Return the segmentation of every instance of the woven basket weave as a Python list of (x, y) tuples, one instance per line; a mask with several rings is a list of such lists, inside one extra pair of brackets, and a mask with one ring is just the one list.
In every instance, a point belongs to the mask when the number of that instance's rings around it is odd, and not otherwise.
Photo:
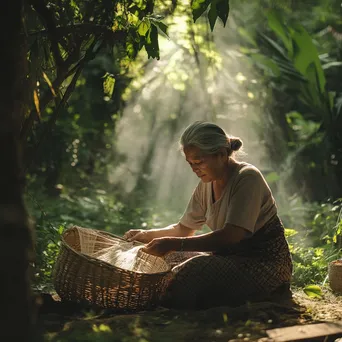
[(329, 282), (331, 289), (335, 292), (342, 293), (342, 259), (340, 260), (336, 260), (329, 263), (328, 274), (329, 278)]
[[(149, 309), (158, 305), (163, 294), (164, 294), (170, 278), (170, 266), (161, 258), (144, 253), (140, 251), (136, 254), (135, 263), (130, 269), (115, 266), (115, 261), (110, 263), (91, 255), (105, 255), (101, 252), (118, 247), (120, 252), (115, 254), (120, 256), (121, 251), (126, 251), (135, 246), (143, 245), (139, 243), (130, 243), (115, 235), (102, 231), (75, 226), (68, 229), (62, 234), (60, 251), (54, 268), (53, 279), (55, 290), (62, 300), (89, 304), (93, 306), (127, 311)], [(83, 241), (88, 242), (82, 246)]]

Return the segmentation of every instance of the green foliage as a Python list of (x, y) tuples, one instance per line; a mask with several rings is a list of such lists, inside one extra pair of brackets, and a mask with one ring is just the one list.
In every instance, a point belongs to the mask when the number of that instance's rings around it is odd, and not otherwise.
[(114, 75), (108, 73), (108, 72), (102, 77), (104, 78), (103, 85), (104, 94), (110, 98), (112, 97), (114, 90), (115, 83), (115, 79)]
[(216, 2), (216, 9), (217, 15), (221, 20), (224, 26), (225, 26), (228, 18), (230, 9), (229, 4), (229, 0), (220, 0)]
[(287, 27), (284, 26), (285, 20), (279, 13), (270, 12), (268, 15), (270, 28), (272, 28), (285, 47), (285, 50), (275, 41), (264, 34), (263, 37), (274, 54), (274, 61), (285, 74), (290, 75), (295, 75), (296, 71), (302, 75), (304, 83), (293, 83), (292, 86), (299, 86), (303, 93), (301, 96), (302, 100), (309, 106), (322, 103), (320, 108), (324, 108), (326, 104), (325, 100), (320, 95), (326, 96), (326, 81), (316, 46), (314, 44), (311, 37), (302, 25), (297, 23)]
[[(166, 12), (170, 14), (175, 10), (176, 6), (173, 2), (162, 3), (158, 1), (148, 0), (128, 2), (124, 1), (82, 1), (78, 2), (61, 0), (55, 1), (52, 5), (39, 0), (31, 2), (24, 14), (29, 46), (28, 59), (30, 68), (28, 76), (31, 82), (33, 97), (30, 103), (26, 103), (27, 112), (23, 119), (20, 135), (23, 147), (34, 152), (26, 153), (32, 157), (26, 161), (28, 167), (33, 161), (33, 157), (49, 135), (74, 90), (85, 66), (104, 50), (111, 53), (116, 58), (127, 64), (127, 60), (132, 61), (138, 56), (139, 51), (145, 48), (148, 58), (160, 59), (159, 36), (167, 37), (167, 25), (162, 22), (164, 16), (156, 12)], [(207, 4), (213, 3), (212, 9), (216, 8), (217, 16), (226, 24), (229, 10), (228, 1), (211, 0)], [(114, 81), (118, 77), (114, 74), (110, 77), (110, 70), (105, 70), (104, 93), (110, 99), (114, 89)], [(30, 144), (32, 131), (36, 129), (36, 119), (40, 124), (43, 116), (48, 123), (41, 129), (40, 135), (36, 135), (39, 128), (34, 132), (35, 142), (33, 146)], [(48, 117), (45, 112), (53, 100), (55, 107)], [(122, 74), (123, 70), (118, 71)]]
[(137, 208), (133, 208), (130, 204), (118, 199), (109, 188), (107, 191), (100, 188), (89, 188), (79, 189), (63, 188), (62, 192), (57, 196), (52, 197), (41, 191), (41, 187), (38, 182), (33, 182), (29, 187), (26, 197), (26, 201), (31, 217), (35, 222), (36, 246), (35, 244), (36, 259), (34, 264), (35, 282), (35, 286), (41, 289), (51, 289), (51, 278), (53, 269), (59, 249), (60, 243), (60, 237), (64, 230), (73, 225), (107, 231), (120, 236), (130, 229), (145, 229), (164, 226), (171, 223), (175, 214), (167, 210), (158, 209), (146, 203), (146, 207)]
[[(270, 100), (273, 108), (267, 113), (271, 117), (263, 122), (273, 122), (280, 126), (282, 134), (281, 138), (275, 136), (273, 145), (279, 145), (282, 138), (287, 141), (286, 152), (282, 157), (274, 155), (276, 161), (275, 166), (278, 170), (285, 169), (291, 164), (291, 168), (285, 172), (292, 172), (292, 178), (301, 186), (309, 190), (307, 195), (309, 199), (325, 201), (329, 196), (336, 198), (341, 195), (342, 187), (341, 179), (342, 151), (342, 122), (340, 94), (342, 89), (331, 90), (329, 75), (327, 71), (330, 65), (337, 67), (340, 62), (340, 55), (331, 51), (327, 48), (328, 44), (317, 34), (311, 32), (302, 24), (297, 15), (271, 8), (264, 13), (269, 25), (259, 30), (255, 38), (250, 34), (240, 30), (240, 34), (248, 46), (241, 49), (262, 73), (270, 90)], [(326, 183), (325, 189), (316, 185)], [(326, 26), (331, 22), (325, 22)], [(283, 163), (278, 167), (282, 159)]]
[(193, 17), (194, 22), (210, 7), (207, 15), (210, 25), (211, 30), (213, 31), (217, 18), (220, 18), (225, 27), (228, 17), (229, 13), (229, 0), (192, 0), (191, 5)]
[[(51, 275), (58, 251), (60, 238), (60, 234), (71, 225), (76, 225), (108, 231), (121, 236), (126, 230), (134, 228), (145, 229), (167, 226), (181, 213), (174, 213), (146, 202), (144, 207), (133, 208), (129, 202), (122, 201), (109, 190), (106, 191), (100, 188), (77, 189), (79, 190), (66, 189), (57, 197), (50, 197), (40, 191), (38, 184), (32, 184), (27, 200), (31, 215), (36, 221), (36, 245), (37, 259), (35, 263), (35, 284), (40, 288), (51, 287)], [(341, 245), (342, 239), (341, 229), (342, 225), (342, 201), (333, 203), (313, 204), (307, 206), (307, 218), (302, 225), (296, 224), (299, 220), (294, 220), (292, 228), (286, 228), (285, 232), (289, 245), (294, 264), (293, 285), (299, 287), (315, 284), (322, 284), (327, 274), (327, 268), (329, 262), (342, 257), (342, 249)], [(30, 194), (34, 191), (34, 196)]]
[(306, 287), (305, 285), (304, 292), (311, 298), (322, 298), (322, 289), (317, 285), (307, 285)]
[(313, 204), (308, 204), (306, 218), (302, 226), (296, 225), (296, 222), (292, 222), (296, 229), (286, 229), (286, 236), (289, 243), (291, 254), (293, 259), (294, 267), (293, 284), (296, 286), (303, 286), (313, 284), (321, 284), (327, 276), (328, 267), (328, 263), (334, 260), (342, 257), (342, 236), (340, 230), (342, 223), (342, 201), (339, 200), (333, 203)]
[(195, 21), (206, 11), (208, 7), (211, 2), (210, 0), (194, 0), (191, 2), (191, 6), (193, 15), (193, 20)]
[(150, 29), (147, 32), (145, 38), (146, 38), (145, 47), (147, 53), (149, 58), (151, 57), (159, 59), (160, 58), (159, 53), (159, 45), (157, 37), (158, 37), (158, 30), (156, 26), (155, 25), (151, 25)]
[[(138, 191), (128, 197), (119, 187), (111, 185), (108, 181), (108, 174), (126, 158), (116, 147), (116, 125), (120, 121), (123, 103), (122, 95), (130, 87), (132, 79), (136, 85), (143, 74), (146, 58), (143, 53), (138, 56), (139, 43), (147, 39), (149, 30), (168, 39), (166, 25), (162, 23), (162, 16), (148, 15), (141, 18), (132, 18), (136, 25), (143, 22), (146, 27), (141, 27), (139, 32), (130, 31), (128, 38), (132, 40), (132, 54), (136, 54), (134, 61), (126, 56), (126, 50), (121, 46), (114, 46), (113, 50), (103, 49), (84, 67), (82, 75), (78, 78), (73, 95), (69, 100), (67, 108), (61, 110), (55, 126), (42, 145), (27, 175), (28, 188), (35, 201), (27, 200), (31, 215), (36, 223), (37, 234), (40, 238), (37, 242), (36, 281), (39, 285), (50, 283), (52, 269), (58, 248), (59, 232), (74, 224), (91, 228), (104, 229), (119, 235), (131, 228), (146, 228), (171, 224), (179, 214), (171, 215), (168, 210), (152, 208), (155, 204), (143, 206), (135, 203), (143, 203), (147, 201), (142, 186), (138, 186)], [(196, 28), (189, 23), (186, 32), (182, 39), (186, 39), (185, 48), (186, 56), (170, 57), (173, 62), (165, 72), (171, 82), (187, 82), (195, 79), (198, 74), (198, 69), (189, 71), (186, 64), (181, 60), (193, 58), (193, 48), (198, 49), (200, 54), (208, 53), (208, 60), (217, 56), (212, 50), (213, 42), (200, 40), (206, 32), (206, 23), (196, 23)], [(57, 101), (46, 107), (42, 120), (35, 128), (29, 138), (29, 147), (34, 148), (47, 127), (56, 109)], [(184, 16), (184, 7), (178, 7), (177, 16)], [(165, 131), (172, 125), (165, 126)], [(185, 12), (187, 19), (190, 13)], [(47, 234), (47, 226), (51, 234)], [(214, 67), (215, 61), (210, 61)], [(148, 48), (154, 49), (152, 44)]]
[(324, 247), (303, 247), (296, 243), (291, 246), (291, 251), (293, 260), (294, 270), (292, 282), (294, 286), (300, 287), (304, 286), (308, 284), (322, 284), (327, 275), (328, 267), (328, 262), (333, 260), (339, 256), (339, 254), (336, 250), (333, 251)]
[[(33, 10), (27, 16), (30, 50), (28, 57), (30, 64), (30, 76), (38, 97), (30, 106), (36, 107), (26, 119), (34, 117), (33, 131), (28, 137), (30, 152), (40, 145), (40, 152), (27, 176), (29, 192), (35, 194), (27, 199), (31, 214), (36, 223), (37, 239), (36, 282), (41, 285), (49, 283), (61, 233), (71, 224), (106, 230), (120, 235), (129, 228), (152, 228), (173, 222), (176, 215), (149, 204), (134, 206), (119, 187), (113, 187), (107, 180), (109, 168), (118, 166), (126, 157), (116, 150), (115, 133), (126, 101), (137, 96), (136, 90), (147, 89), (153, 82), (142, 77), (146, 64), (145, 48), (148, 58), (159, 59), (162, 48), (172, 45), (161, 37), (168, 39), (171, 31), (172, 40), (179, 44), (169, 16), (164, 17), (164, 13), (178, 16), (186, 26), (181, 33), (182, 47), (178, 52), (167, 51), (168, 64), (162, 71), (166, 81), (185, 99), (189, 90), (200, 76), (203, 87), (211, 76), (215, 83), (216, 74), (222, 65), (222, 57), (217, 54), (212, 36), (208, 35), (206, 22), (198, 20), (202, 15), (206, 17), (212, 31), (219, 17), (225, 26), (229, 12), (229, 1), (193, 0), (189, 9), (184, 3), (177, 3), (177, 7), (171, 9), (170, 2), (138, 1), (116, 1), (84, 2), (57, 1), (50, 9), (58, 33), (53, 37), (38, 14), (39, 8)], [(280, 125), (284, 133), (288, 154), (283, 158), (277, 145), (275, 149), (280, 164), (294, 153), (294, 159), (304, 164), (301, 170), (291, 160), (267, 175), (267, 182), (276, 187), (283, 179), (282, 170), (309, 173), (320, 188), (325, 188), (316, 176), (324, 174), (333, 181), (325, 193), (334, 198), (333, 162), (340, 167), (342, 101), (341, 90), (338, 84), (333, 88), (329, 82), (329, 73), (337, 73), (341, 65), (338, 48), (327, 39), (323, 42), (314, 33), (327, 25), (327, 20), (318, 19), (301, 26), (295, 17), (300, 11), (291, 11), (291, 1), (263, 1), (270, 7), (284, 7), (282, 13), (271, 10), (265, 11), (263, 7), (248, 1), (247, 12), (251, 19), (248, 25), (241, 25), (236, 29), (247, 44), (243, 49), (260, 71), (264, 80), (258, 80), (258, 85), (264, 81), (271, 90), (270, 100), (277, 110), (269, 110), (271, 130), (263, 129), (267, 133), (263, 140), (270, 140), (269, 136)], [(294, 262), (294, 285), (301, 286), (321, 283), (326, 276), (328, 262), (340, 256), (342, 223), (339, 213), (341, 202), (329, 203), (306, 203), (301, 208), (292, 208), (284, 214), (288, 228), (286, 232)], [(159, 134), (174, 132), (187, 114), (183, 107), (178, 114), (170, 113)], [(195, 55), (208, 67), (204, 76), (199, 68), (188, 68)], [(135, 203), (146, 201), (143, 186), (138, 182)], [(145, 120), (155, 124), (158, 113), (147, 112)], [(60, 110), (57, 121), (55, 117), (63, 97), (68, 105)], [(84, 72), (76, 80), (74, 89), (69, 88), (78, 70)], [(42, 145), (40, 137), (55, 123)], [(157, 143), (157, 135), (151, 138), (151, 151)], [(322, 8), (317, 4), (312, 11), (321, 15)], [(68, 89), (74, 92), (72, 97), (64, 97)], [(192, 16), (197, 25), (190, 25), (188, 18)], [(253, 30), (262, 19), (257, 35)], [(261, 12), (265, 12), (268, 26), (266, 26)], [(150, 165), (146, 160), (146, 175)], [(239, 16), (240, 8), (234, 15)]]

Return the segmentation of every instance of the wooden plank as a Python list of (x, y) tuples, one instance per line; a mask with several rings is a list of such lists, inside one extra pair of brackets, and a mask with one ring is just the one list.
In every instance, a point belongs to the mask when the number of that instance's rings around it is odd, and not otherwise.
[(323, 323), (303, 325), (299, 325), (281, 328), (271, 329), (266, 331), (267, 335), (276, 342), (296, 341), (299, 340), (312, 338), (333, 335), (342, 334), (342, 323), (334, 322), (326, 322), (328, 323)]

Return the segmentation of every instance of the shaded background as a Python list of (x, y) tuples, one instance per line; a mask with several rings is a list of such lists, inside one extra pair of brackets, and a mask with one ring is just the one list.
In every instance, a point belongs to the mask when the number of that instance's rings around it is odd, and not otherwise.
[[(178, 148), (178, 140), (185, 127), (195, 120), (209, 120), (221, 125), (229, 134), (241, 137), (246, 154), (239, 157), (261, 169), (272, 190), (285, 225), (295, 263), (295, 285), (324, 281), (328, 261), (341, 256), (342, 133), (342, 60), (341, 56), (342, 38), (341, 1), (315, 1), (300, 3), (289, 1), (232, 1), (230, 16), (225, 28), (218, 21), (212, 34), (207, 18), (202, 17), (194, 25), (188, 2), (158, 1), (155, 12), (166, 15), (164, 21), (168, 26), (168, 37), (160, 38), (160, 60), (149, 60), (143, 49), (134, 61), (127, 59), (118, 48), (103, 49), (84, 69), (66, 106), (62, 110), (54, 126), (40, 143), (41, 136), (46, 132), (57, 102), (46, 108), (28, 136), (26, 201), (37, 230), (36, 284), (41, 287), (48, 286), (58, 247), (60, 234), (71, 224), (107, 230), (119, 235), (131, 228), (146, 228), (161, 227), (176, 222), (181, 215), (198, 180), (186, 164)], [(108, 92), (108, 74), (113, 82), (113, 90)], [(43, 85), (37, 85), (40, 92), (46, 90)], [(35, 57), (31, 53), (31, 67)]]

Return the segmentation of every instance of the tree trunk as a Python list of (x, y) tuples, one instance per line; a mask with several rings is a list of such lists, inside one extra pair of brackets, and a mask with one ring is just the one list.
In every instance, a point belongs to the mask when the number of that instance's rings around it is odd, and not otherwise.
[(0, 15), (0, 44), (1, 48), (0, 61), (0, 156), (0, 286), (0, 341), (33, 341), (33, 297), (30, 290), (29, 267), (29, 262), (32, 251), (32, 242), (28, 218), (23, 199), (23, 179), (21, 179), (21, 160), (19, 140), (20, 123), (27, 104), (27, 68), (25, 36), (23, 32), (23, 20), (22, 16), (23, 0), (2, 1)]

